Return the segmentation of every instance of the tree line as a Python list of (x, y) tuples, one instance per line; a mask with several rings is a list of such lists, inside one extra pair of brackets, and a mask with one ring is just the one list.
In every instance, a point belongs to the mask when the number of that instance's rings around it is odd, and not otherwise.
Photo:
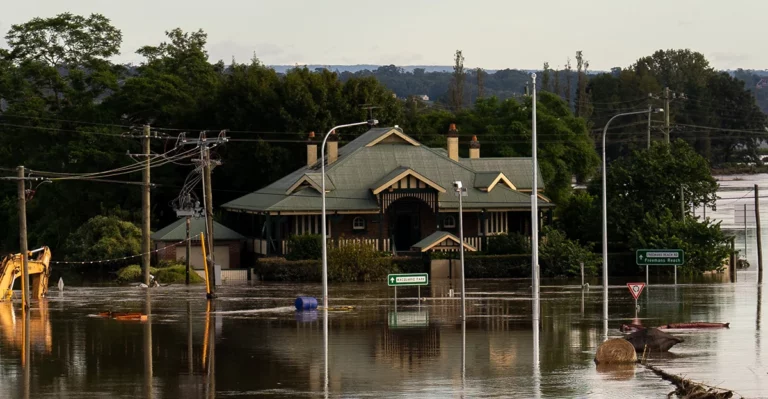
[[(17, 164), (35, 171), (81, 173), (108, 170), (136, 163), (128, 154), (140, 152), (140, 143), (130, 134), (148, 123), (157, 137), (151, 141), (152, 153), (161, 154), (174, 146), (177, 135), (184, 132), (193, 137), (203, 130), (213, 134), (227, 128), (230, 142), (212, 155), (223, 162), (213, 173), (214, 202), (218, 205), (262, 187), (303, 165), (308, 131), (324, 132), (334, 125), (369, 119), (371, 113), (384, 126), (400, 125), (408, 133), (429, 146), (444, 146), (448, 124), (457, 123), (464, 153), (473, 134), (481, 141), (482, 156), (531, 156), (531, 97), (513, 94), (531, 80), (526, 72), (510, 70), (493, 72), (463, 69), (463, 53), (455, 53), (455, 73), (404, 72), (394, 67), (383, 67), (374, 72), (342, 73), (296, 67), (281, 75), (255, 58), (246, 62), (210, 62), (206, 51), (207, 35), (202, 30), (191, 32), (175, 29), (168, 31), (164, 42), (145, 46), (136, 51), (145, 60), (136, 67), (115, 64), (109, 60), (120, 51), (122, 33), (103, 15), (80, 16), (67, 13), (13, 25), (5, 37), (9, 47), (0, 50), (0, 149), (3, 172), (10, 175)], [(661, 52), (631, 67), (596, 76), (589, 74), (589, 64), (579, 51), (575, 68), (543, 70), (538, 105), (539, 158), (547, 195), (562, 206), (563, 231), (579, 234), (565, 212), (588, 200), (577, 196), (571, 188), (572, 178), (585, 182), (597, 176), (599, 161), (592, 132), (612, 112), (635, 107), (666, 86), (688, 94), (690, 101), (673, 104), (675, 130), (684, 125), (723, 126), (730, 130), (709, 132), (710, 146), (695, 144), (698, 153), (733, 159), (755, 148), (763, 136), (750, 133), (762, 118), (751, 94), (735, 79), (713, 71), (699, 54), (686, 51)], [(33, 187), (35, 195), (28, 205), (29, 245), (47, 245), (63, 256), (85, 253), (83, 237), (94, 236), (89, 226), (120, 241), (123, 228), (87, 221), (101, 215), (134, 222), (139, 221), (140, 187), (108, 181), (68, 180)], [(178, 194), (194, 164), (174, 162), (152, 170), (152, 225), (155, 230), (177, 219), (169, 204)], [(6, 253), (17, 249), (16, 187), (9, 183), (0, 184), (0, 218), (7, 226), (0, 234), (0, 244)], [(440, 82), (435, 105), (414, 98), (400, 99), (398, 83), (404, 75), (408, 86), (423, 81)], [(618, 126), (611, 133), (618, 146), (612, 157), (621, 157), (640, 147), (630, 128)], [(256, 234), (261, 228), (236, 221), (231, 225), (244, 234)], [(672, 136), (697, 143), (699, 133), (674, 130)], [(350, 142), (366, 128), (342, 131), (340, 140)], [(706, 108), (718, 96), (726, 96), (722, 104)], [(591, 236), (570, 236), (591, 243)], [(139, 181), (138, 172), (125, 180)], [(427, 90), (427, 86), (401, 90)], [(135, 249), (125, 245), (124, 255)], [(729, 147), (732, 155), (722, 155)]]

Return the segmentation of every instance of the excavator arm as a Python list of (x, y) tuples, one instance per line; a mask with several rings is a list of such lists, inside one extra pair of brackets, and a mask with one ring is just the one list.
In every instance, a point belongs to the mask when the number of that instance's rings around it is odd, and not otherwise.
[[(30, 278), (30, 283), (33, 298), (40, 298), (46, 296), (50, 271), (49, 265), (51, 257), (51, 253), (49, 247), (43, 247), (28, 253), (28, 271)], [(2, 263), (0, 263), (0, 301), (6, 301), (12, 299), (13, 286), (16, 279), (22, 275), (22, 258), (21, 254), (12, 254), (3, 258)]]

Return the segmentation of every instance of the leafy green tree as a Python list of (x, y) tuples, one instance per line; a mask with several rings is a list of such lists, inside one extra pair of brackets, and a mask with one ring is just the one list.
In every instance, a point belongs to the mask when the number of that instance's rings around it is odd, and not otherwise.
[(580, 276), (580, 263), (584, 262), (584, 270), (585, 276), (591, 276), (596, 275), (598, 266), (602, 263), (600, 257), (592, 251), (591, 245), (584, 246), (573, 240), (568, 239), (562, 231), (550, 228), (545, 228), (543, 232), (543, 237), (539, 256), (541, 271), (542, 275), (550, 277), (555, 276)]
[(531, 254), (531, 246), (529, 237), (520, 233), (506, 233), (489, 237), (488, 242), (488, 249), (487, 251), (489, 255), (525, 254)]
[(69, 258), (75, 260), (94, 260), (109, 259), (140, 254), (141, 242), (141, 231), (135, 224), (120, 219), (114, 216), (97, 216), (90, 219), (71, 234), (67, 242), (67, 246), (70, 253)]
[[(698, 155), (690, 145), (680, 139), (669, 145), (654, 142), (650, 150), (635, 151), (631, 156), (614, 161), (608, 168), (607, 183), (608, 223), (610, 232), (626, 238), (632, 231), (643, 223), (647, 214), (656, 217), (670, 210), (680, 219), (686, 215), (680, 215), (681, 201), (696, 207), (706, 206), (713, 207), (717, 197), (716, 193), (718, 185), (711, 174), (709, 164), (702, 156)], [(597, 197), (601, 197), (600, 179), (595, 179), (590, 186), (590, 192)]]
[(668, 209), (656, 216), (647, 213), (644, 219), (629, 235), (629, 244), (632, 249), (651, 248), (678, 248), (685, 251), (685, 263), (681, 269), (689, 273), (697, 273), (722, 269), (725, 260), (730, 254), (730, 238), (720, 229), (720, 223), (712, 223), (709, 219), (699, 220), (689, 215), (683, 221)]

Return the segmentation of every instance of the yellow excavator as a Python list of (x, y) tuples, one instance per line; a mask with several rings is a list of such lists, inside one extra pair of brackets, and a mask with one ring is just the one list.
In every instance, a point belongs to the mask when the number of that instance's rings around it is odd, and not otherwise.
[[(50, 273), (49, 263), (51, 259), (51, 253), (49, 247), (43, 247), (29, 252), (28, 259), (28, 272), (30, 279), (30, 286), (32, 290), (32, 298), (40, 298), (45, 296), (47, 292)], [(22, 254), (10, 254), (3, 258), (0, 264), (0, 301), (6, 301), (12, 299), (13, 287), (15, 279), (22, 275)]]

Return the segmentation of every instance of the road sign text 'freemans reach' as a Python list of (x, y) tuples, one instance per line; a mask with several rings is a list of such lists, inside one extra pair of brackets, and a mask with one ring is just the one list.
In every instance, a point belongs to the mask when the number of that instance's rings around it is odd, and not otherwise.
[(680, 249), (640, 249), (636, 251), (636, 265), (680, 265), (684, 264), (684, 251)]

